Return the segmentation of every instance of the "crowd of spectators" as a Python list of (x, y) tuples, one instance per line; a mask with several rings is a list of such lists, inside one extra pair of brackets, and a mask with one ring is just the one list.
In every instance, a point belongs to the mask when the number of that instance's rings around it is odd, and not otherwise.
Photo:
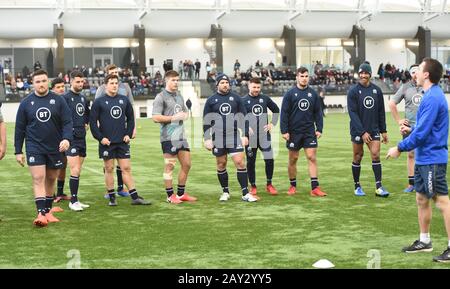
[[(195, 62), (191, 60), (183, 60), (185, 61), (180, 60), (177, 66), (177, 70), (180, 76), (180, 79), (185, 80), (199, 80), (200, 78), (201, 63), (197, 58)], [(209, 64), (207, 61), (206, 66), (207, 70), (209, 65)], [(173, 68), (168, 69), (164, 69), (165, 71), (173, 69)]]
[[(259, 59), (254, 65), (250, 66), (247, 70), (242, 70), (238, 58), (234, 64), (234, 73), (231, 78), (231, 85), (234, 90), (241, 92), (246, 90), (247, 82), (254, 77), (262, 79), (264, 92), (278, 94), (283, 93), (295, 85), (296, 79), (296, 67), (276, 67), (271, 60), (265, 67)], [(328, 92), (339, 92), (343, 91), (356, 82), (353, 71), (343, 71), (333, 66), (329, 67), (324, 66), (318, 61), (310, 73), (310, 85), (321, 91)], [(214, 87), (215, 81), (216, 74), (214, 73), (208, 76), (208, 82)]]
[(384, 82), (390, 87), (395, 90), (397, 90), (401, 85), (403, 83), (409, 80), (411, 77), (408, 70), (401, 69), (393, 65), (388, 62), (385, 66), (382, 62), (378, 67), (377, 74), (379, 79)]
[[(377, 74), (379, 79), (385, 83), (391, 90), (396, 91), (400, 88), (401, 84), (406, 82), (410, 80), (411, 76), (408, 70), (402, 69), (397, 67), (393, 65), (388, 62), (385, 66), (382, 62), (378, 67)], [(450, 73), (450, 69), (447, 69), (445, 74), (442, 79), (440, 84), (443, 90), (447, 92), (450, 91), (449, 78)]]
[[(122, 81), (128, 83), (135, 97), (142, 95), (156, 95), (163, 87), (163, 74), (158, 69), (153, 76), (149, 73), (136, 70), (129, 67), (122, 68), (119, 68), (119, 75)], [(72, 71), (77, 70), (81, 72), (85, 75), (83, 90), (87, 96), (94, 96), (97, 89), (102, 85), (105, 74), (104, 68), (100, 67), (92, 68), (84, 65), (80, 66), (77, 65), (69, 70), (64, 74), (60, 72), (57, 77), (62, 78), (65, 82), (67, 90), (70, 85), (70, 75)], [(32, 72), (26, 65), (22, 70), (14, 75), (11, 72), (5, 73), (4, 78), (5, 89), (6, 95), (16, 96), (16, 98), (22, 98), (31, 92), (32, 86)], [(33, 71), (43, 68), (38, 61), (33, 66)]]
[[(245, 92), (248, 81), (254, 77), (260, 78), (264, 84), (263, 89), (267, 92), (276, 94), (283, 93), (295, 85), (296, 76), (294, 67), (276, 67), (271, 60), (266, 66), (259, 60), (243, 71), (237, 58), (234, 64), (234, 72), (231, 78), (231, 85), (233, 89)], [(349, 87), (357, 82), (353, 70), (344, 71), (333, 66), (324, 66), (318, 60), (310, 71), (310, 85), (314, 88), (325, 93), (345, 93)], [(165, 61), (163, 65), (164, 72), (157, 70), (153, 75), (148, 72), (139, 72), (137, 63), (133, 63), (128, 67), (118, 68), (121, 81), (128, 83), (135, 97), (141, 96), (155, 95), (164, 87), (163, 76), (166, 71), (174, 68), (172, 64)], [(43, 67), (37, 60), (31, 69), (26, 66), (14, 75), (10, 71), (4, 74), (3, 78), (7, 95), (16, 95), (20, 99), (27, 95), (32, 90), (32, 72)], [(88, 97), (95, 94), (98, 87), (102, 85), (105, 72), (102, 67), (88, 67), (84, 65), (76, 66), (57, 76), (65, 80), (67, 90), (70, 84), (69, 74), (74, 70), (82, 72), (85, 77), (84, 91)], [(376, 77), (385, 83), (388, 88), (394, 92), (411, 77), (408, 70), (403, 70), (388, 62), (385, 66), (382, 62), (378, 68)], [(198, 59), (194, 62), (190, 60), (180, 61), (175, 69), (179, 72), (181, 80), (199, 80), (201, 65)], [(215, 90), (215, 79), (219, 71), (214, 62), (206, 62), (205, 68), (207, 80)], [(449, 77), (450, 69), (447, 69), (440, 84), (445, 91), (450, 91)]]

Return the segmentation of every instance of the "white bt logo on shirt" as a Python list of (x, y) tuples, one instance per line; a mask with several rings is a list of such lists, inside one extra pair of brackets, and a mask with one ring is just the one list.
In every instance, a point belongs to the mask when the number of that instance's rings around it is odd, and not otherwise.
[(111, 117), (113, 117), (115, 119), (119, 119), (122, 115), (122, 108), (118, 106), (113, 106), (110, 111)]
[(79, 116), (83, 116), (85, 111), (85, 110), (84, 106), (80, 103), (79, 102), (76, 106), (76, 111)]
[(412, 101), (412, 102), (415, 106), (419, 106), (422, 99), (422, 95), (421, 94), (417, 94), (413, 96)]
[(227, 103), (223, 103), (219, 108), (219, 110), (220, 114), (225, 115), (227, 115), (231, 113), (231, 105)]
[(369, 96), (368, 96), (364, 98), (363, 103), (364, 107), (368, 109), (372, 109), (374, 107), (375, 101), (373, 97)]
[(301, 111), (306, 111), (308, 110), (310, 106), (310, 102), (306, 99), (303, 99), (298, 102), (298, 106)]
[(260, 116), (263, 112), (263, 107), (261, 105), (257, 104), (253, 106), (252, 109), (252, 114), (256, 116)]
[(41, 122), (47, 122), (51, 117), (51, 113), (49, 109), (45, 107), (40, 107), (36, 112), (36, 118)]

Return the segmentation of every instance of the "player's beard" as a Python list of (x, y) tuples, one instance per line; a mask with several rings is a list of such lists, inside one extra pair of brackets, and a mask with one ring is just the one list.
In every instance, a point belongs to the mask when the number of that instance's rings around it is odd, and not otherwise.
[(44, 87), (43, 88), (39, 88), (37, 91), (37, 92), (40, 96), (44, 96), (48, 93), (48, 89)]
[(225, 90), (219, 89), (220, 94), (221, 94), (225, 95), (229, 93), (230, 89), (231, 88), (229, 88)]
[(82, 89), (83, 90), (81, 86), (81, 88), (77, 88), (73, 87), (75, 88), (73, 89), (75, 93), (81, 93)]

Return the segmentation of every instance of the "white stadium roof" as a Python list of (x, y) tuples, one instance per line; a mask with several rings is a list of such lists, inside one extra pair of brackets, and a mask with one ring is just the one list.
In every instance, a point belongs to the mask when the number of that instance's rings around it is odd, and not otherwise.
[(281, 36), (283, 25), (289, 24), (295, 27), (299, 38), (344, 38), (349, 36), (353, 25), (358, 24), (365, 28), (368, 38), (414, 38), (418, 26), (427, 26), (432, 32), (432, 38), (450, 39), (450, 0), (341, 0), (337, 1), (323, 0), (195, 0), (181, 1), (159, 0), (31, 0), (0, 0), (0, 38), (53, 38), (53, 25), (59, 23), (64, 25), (66, 38), (101, 38), (132, 37), (134, 24), (145, 25), (147, 37), (166, 38), (208, 37), (211, 24), (220, 24), (223, 29), (223, 37), (241, 38), (270, 37), (277, 38)]

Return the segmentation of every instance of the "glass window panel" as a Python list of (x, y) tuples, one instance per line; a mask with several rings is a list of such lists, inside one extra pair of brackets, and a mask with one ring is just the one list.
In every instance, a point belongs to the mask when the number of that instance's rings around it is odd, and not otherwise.
[(312, 67), (311, 66), (311, 62), (310, 47), (297, 47), (297, 66), (304, 66), (308, 68)]
[(324, 65), (328, 65), (327, 52), (327, 48), (325, 47), (311, 47), (311, 64), (314, 63), (314, 64), (318, 62), (319, 62)]
[(342, 69), (343, 65), (343, 48), (341, 47), (328, 47), (327, 57), (328, 55), (327, 64), (331, 67), (333, 66), (339, 69)]

